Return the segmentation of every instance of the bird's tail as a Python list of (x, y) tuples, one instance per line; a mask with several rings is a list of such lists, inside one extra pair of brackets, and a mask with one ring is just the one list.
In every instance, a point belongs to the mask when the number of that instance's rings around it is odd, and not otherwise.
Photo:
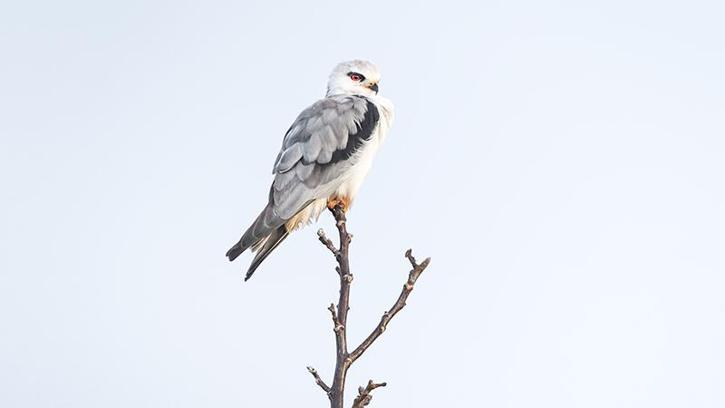
[(271, 205), (268, 204), (265, 208), (259, 215), (252, 225), (248, 228), (238, 242), (227, 251), (226, 255), (230, 262), (234, 260), (250, 247), (254, 250), (266, 240), (274, 231), (286, 222), (277, 216), (272, 209)]
[(246, 248), (242, 245), (242, 241), (241, 240), (238, 242), (228, 250), (225, 256), (227, 256), (230, 262), (234, 260), (246, 250)]
[(259, 266), (267, 257), (289, 234), (286, 225), (282, 225), (272, 232), (264, 241), (259, 243), (260, 246), (245, 276), (245, 281), (249, 280)]
[[(238, 242), (227, 251), (226, 255), (230, 262), (234, 260), (245, 251), (250, 247), (256, 254), (245, 276), (245, 281), (249, 279), (254, 272), (272, 251), (289, 235), (289, 231), (287, 227), (287, 220), (281, 218), (275, 214), (270, 199), (270, 204), (261, 212), (255, 221), (247, 230)], [(304, 205), (300, 211), (303, 210), (311, 203), (309, 202)]]

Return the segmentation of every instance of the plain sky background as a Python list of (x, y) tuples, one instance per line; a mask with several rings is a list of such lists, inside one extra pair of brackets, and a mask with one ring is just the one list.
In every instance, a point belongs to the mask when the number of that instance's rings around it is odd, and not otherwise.
[[(327, 76), (337, 62), (358, 57), (373, 60), (382, 68), (381, 92), (396, 104), (397, 119), (350, 215), (354, 282), (349, 332), (352, 344), (364, 337), (398, 294), (409, 268), (402, 254), (410, 246), (417, 256), (434, 258), (402, 313), (349, 374), (349, 396), (370, 378), (390, 383), (376, 392), (371, 407), (725, 407), (725, 6), (720, 2), (615, 1), (589, 2), (372, 2), (4, 1), (0, 9), (0, 407), (323, 407), (328, 402), (304, 368), (313, 364), (326, 379), (332, 374), (334, 340), (326, 306), (336, 298), (337, 282), (331, 257), (315, 238), (316, 225), (291, 236), (245, 285), (241, 280), (251, 256), (230, 265), (223, 256), (265, 204), (272, 166), (284, 132), (300, 111), (323, 95)], [(333, 233), (327, 213), (320, 224)]]

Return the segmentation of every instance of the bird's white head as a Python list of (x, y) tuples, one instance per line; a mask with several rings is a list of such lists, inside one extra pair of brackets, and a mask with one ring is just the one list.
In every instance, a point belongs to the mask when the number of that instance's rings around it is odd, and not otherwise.
[(337, 65), (330, 75), (327, 87), (327, 96), (345, 94), (350, 95), (375, 96), (378, 92), (378, 84), (380, 80), (380, 73), (378, 67), (371, 62), (363, 60), (352, 60), (354, 61), (343, 62)]

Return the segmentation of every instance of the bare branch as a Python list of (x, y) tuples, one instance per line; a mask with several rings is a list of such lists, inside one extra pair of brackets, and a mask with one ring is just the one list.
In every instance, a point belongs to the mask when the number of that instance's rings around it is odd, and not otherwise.
[(316, 384), (322, 388), (325, 392), (329, 394), (330, 390), (330, 388), (321, 378), (318, 373), (313, 367), (309, 366), (308, 365), (307, 369), (310, 374), (314, 377)]
[(352, 408), (362, 408), (367, 406), (370, 402), (372, 398), (371, 392), (377, 388), (381, 387), (385, 387), (387, 385), (385, 382), (381, 383), (375, 383), (370, 379), (366, 387), (359, 387), (358, 390), (359, 395), (355, 399), (353, 403)]
[(426, 258), (421, 264), (418, 264), (412, 254), (412, 250), (408, 249), (405, 254), (413, 268), (409, 273), (408, 279), (404, 285), (399, 297), (391, 308), (383, 314), (379, 323), (369, 336), (356, 348), (350, 354), (350, 359), (352, 363), (359, 358), (377, 339), (386, 329), (388, 324), (397, 313), (405, 307), (407, 298), (412, 291), (417, 280), (430, 263), (430, 258)]
[[(331, 403), (331, 408), (343, 408), (346, 376), (348, 370), (355, 360), (359, 358), (385, 330), (390, 320), (402, 309), (418, 278), (430, 262), (429, 258), (418, 264), (409, 249), (405, 255), (413, 267), (399, 297), (390, 310), (386, 311), (375, 329), (353, 352), (349, 354), (346, 333), (347, 319), (349, 308), (351, 283), (353, 279), (349, 263), (349, 246), (353, 236), (347, 232), (345, 212), (339, 205), (330, 210), (335, 219), (339, 235), (339, 248), (327, 237), (321, 228), (317, 233), (319, 240), (335, 257), (338, 264), (335, 269), (339, 276), (340, 288), (337, 306), (332, 304), (328, 307), (333, 321), (336, 343), (336, 361), (332, 384), (328, 386), (320, 377), (314, 368), (308, 366), (308, 371), (312, 374), (316, 382), (327, 394)], [(374, 383), (371, 379), (365, 387), (359, 387), (358, 394), (353, 403), (353, 408), (362, 408), (368, 406), (372, 398), (371, 392), (377, 388), (386, 386), (386, 383)]]

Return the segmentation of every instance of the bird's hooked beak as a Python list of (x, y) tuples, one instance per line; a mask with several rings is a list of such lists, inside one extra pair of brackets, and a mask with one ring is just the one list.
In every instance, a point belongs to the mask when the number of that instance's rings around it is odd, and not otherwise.
[(377, 94), (379, 90), (378, 84), (376, 83), (374, 83), (368, 86), (368, 88), (372, 90)]

